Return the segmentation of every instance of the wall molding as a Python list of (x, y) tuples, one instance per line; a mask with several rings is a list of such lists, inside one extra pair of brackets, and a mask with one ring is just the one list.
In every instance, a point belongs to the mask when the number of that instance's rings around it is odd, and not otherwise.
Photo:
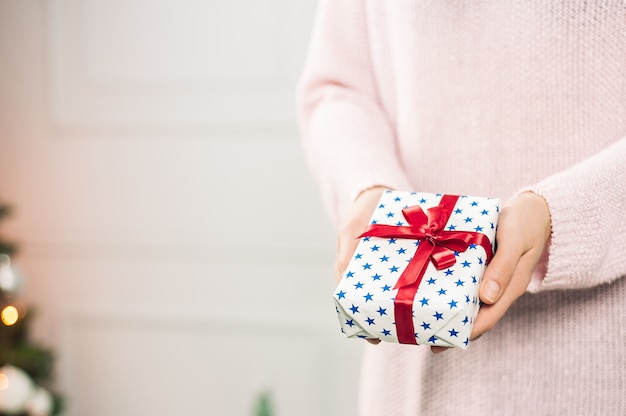
[[(294, 18), (297, 4), (284, 0), (276, 7), (256, 6), (260, 13), (253, 22), (258, 22), (259, 36), (244, 34), (231, 24), (222, 23), (215, 13), (234, 13), (236, 6), (225, 0), (189, 3), (206, 11), (215, 8), (214, 15), (205, 14), (206, 24), (200, 24), (197, 11), (177, 12), (182, 19), (189, 12), (197, 27), (206, 31), (207, 40), (198, 40), (198, 58), (191, 52), (186, 53), (192, 67), (195, 62), (207, 65), (206, 72), (190, 69), (189, 79), (185, 79), (186, 67), (163, 72), (161, 79), (150, 79), (153, 56), (129, 55), (127, 67), (138, 66), (136, 75), (131, 68), (125, 73), (116, 51), (109, 48), (103, 33), (107, 16), (101, 17), (105, 22), (91, 21), (99, 10), (116, 10), (109, 3), (98, 0), (51, 0), (45, 4), (46, 42), (49, 70), (49, 99), (51, 122), (61, 132), (68, 130), (75, 136), (93, 132), (95, 127), (131, 134), (144, 128), (185, 129), (191, 134), (216, 131), (239, 131), (242, 125), (264, 129), (289, 129), (294, 126), (293, 95), (304, 52), (293, 42)], [(229, 34), (234, 42), (258, 44), (255, 48), (240, 48), (224, 49), (224, 43), (217, 37)], [(179, 36), (178, 41), (184, 44), (203, 37), (194, 32)], [(141, 6), (141, 0), (132, 0), (124, 7), (131, 11)], [(164, 46), (171, 52), (179, 49), (173, 44)], [(156, 23), (144, 22), (145, 28), (157, 27)], [(303, 24), (295, 29), (307, 33), (307, 26)], [(211, 63), (222, 68), (211, 73)], [(148, 41), (139, 39), (139, 46), (149, 45)], [(249, 60), (258, 64), (241, 68)], [(299, 16), (306, 24), (311, 17)], [(101, 68), (102, 64), (110, 63), (111, 68)], [(214, 54), (220, 62), (211, 62)], [(125, 34), (113, 33), (121, 38)]]
[(133, 330), (188, 332), (192, 333), (205, 332), (227, 334), (248, 334), (252, 337), (261, 335), (266, 336), (277, 335), (291, 337), (318, 339), (329, 332), (320, 320), (315, 320), (300, 316), (287, 315), (279, 317), (265, 317), (244, 315), (240, 316), (230, 316), (211, 314), (201, 311), (184, 311), (179, 308), (166, 311), (158, 311), (153, 308), (149, 310), (102, 310), (82, 308), (65, 311), (61, 320), (61, 327), (67, 330), (79, 330), (83, 328), (95, 329), (97, 328)]
[(297, 245), (260, 245), (256, 246), (248, 245), (190, 244), (170, 244), (78, 242), (49, 242), (29, 240), (21, 240), (19, 243), (21, 256), (38, 259), (108, 261), (130, 262), (135, 261), (150, 261), (178, 263), (207, 263), (240, 262), (245, 258), (245, 263), (310, 267), (322, 267), (326, 265), (331, 265), (334, 258), (334, 247), (326, 247)]

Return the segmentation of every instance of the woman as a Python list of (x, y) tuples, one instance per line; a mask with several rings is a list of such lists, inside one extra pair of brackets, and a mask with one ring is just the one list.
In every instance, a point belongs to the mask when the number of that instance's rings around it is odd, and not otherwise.
[(626, 279), (626, 177), (626, 4), (622, 1), (597, 2), (566, 0), (561, 2), (321, 0), (307, 60), (298, 93), (298, 105), (305, 151), (329, 212), (338, 229), (337, 275), (341, 274), (383, 188), (497, 197), (506, 202), (500, 218), (496, 254), (486, 271), (480, 288), (481, 306), (468, 350), (431, 354), (429, 348), (385, 343), (367, 346), (363, 365), (359, 410), (361, 415), (558, 415), (626, 415)]

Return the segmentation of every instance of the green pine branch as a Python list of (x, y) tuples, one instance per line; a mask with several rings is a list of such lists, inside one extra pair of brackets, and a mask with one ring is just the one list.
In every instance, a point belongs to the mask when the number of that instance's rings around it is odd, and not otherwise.
[[(0, 241), (0, 254), (6, 254), (10, 256), (16, 253), (16, 248), (14, 244), (1, 240)], [(0, 204), (0, 221), (6, 218), (11, 215), (12, 211), (9, 205), (4, 204)]]
[(4, 204), (0, 204), (0, 220), (1, 220), (11, 215), (11, 209), (9, 205)]

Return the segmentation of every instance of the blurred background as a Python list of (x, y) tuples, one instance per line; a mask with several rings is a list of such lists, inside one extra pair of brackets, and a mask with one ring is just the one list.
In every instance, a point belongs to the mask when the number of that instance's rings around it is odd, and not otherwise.
[(0, 203), (11, 205), (12, 215), (0, 223), (0, 236), (17, 244), (11, 265), (19, 276), (19, 297), (36, 311), (29, 336), (54, 352), (53, 388), (64, 396), (66, 416), (257, 415), (260, 407), (278, 416), (355, 415), (356, 382), (362, 344), (341, 336), (332, 303), (334, 235), (304, 161), (294, 112), (294, 89), (303, 64), (315, 7), (314, 0), (0, 0)]

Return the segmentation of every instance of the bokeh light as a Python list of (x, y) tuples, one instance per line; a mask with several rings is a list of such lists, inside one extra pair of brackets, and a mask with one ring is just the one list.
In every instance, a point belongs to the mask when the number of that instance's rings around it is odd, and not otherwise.
[(18, 321), (19, 317), (19, 313), (16, 307), (12, 305), (8, 305), (3, 308), (0, 314), (0, 318), (5, 326), (10, 326), (14, 325)]

